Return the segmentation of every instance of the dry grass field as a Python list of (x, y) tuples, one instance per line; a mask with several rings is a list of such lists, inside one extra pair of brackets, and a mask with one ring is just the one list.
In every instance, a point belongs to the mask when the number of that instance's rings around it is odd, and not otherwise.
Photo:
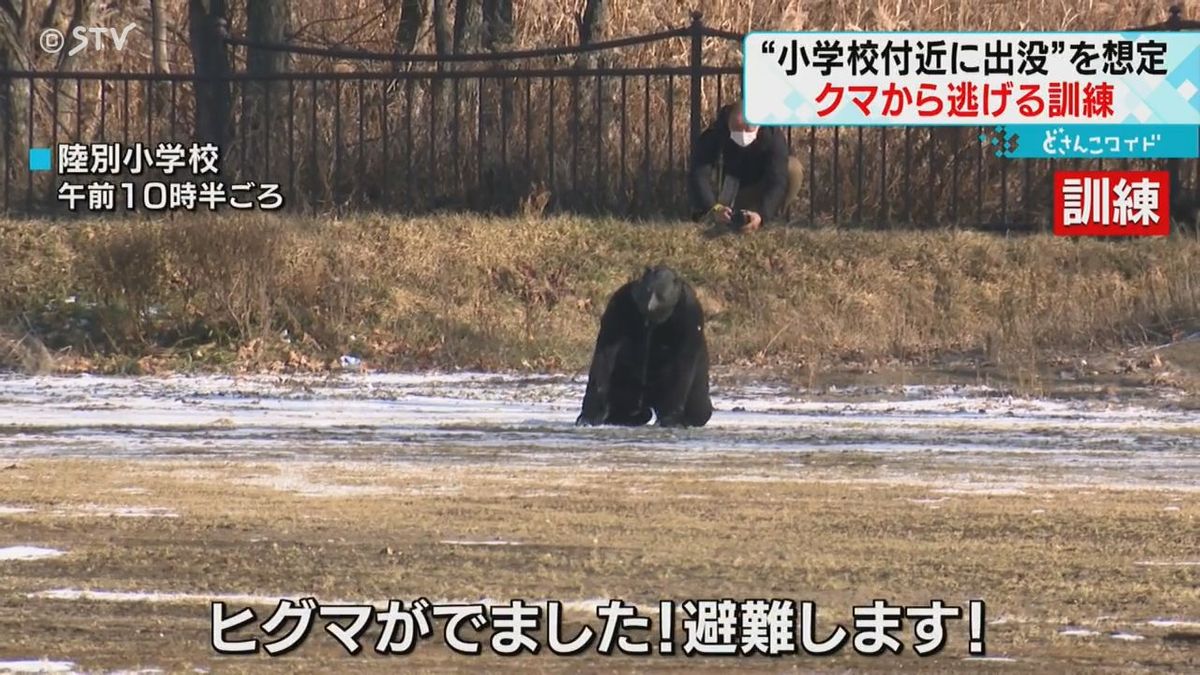
[[(36, 374), (86, 371), (148, 375), (134, 378), (4, 376), (0, 399), (0, 666), (39, 658), (77, 672), (220, 672), (382, 670), (628, 671), (746, 669), (833, 672), (1185, 672), (1197, 670), (1200, 614), (1197, 579), (1194, 400), (1197, 243), (1193, 238), (1116, 242), (994, 237), (962, 232), (880, 233), (790, 229), (749, 237), (705, 238), (696, 226), (556, 218), (485, 219), (448, 215), (423, 219), (185, 218), (162, 222), (2, 223), (0, 315), (10, 337), (0, 349), (5, 365)], [(907, 622), (900, 655), (755, 658), (457, 655), (430, 639), (406, 656), (377, 656), (370, 650), (351, 658), (320, 627), (287, 657), (219, 656), (210, 649), (210, 599), (254, 607), (264, 621), (278, 596), (310, 596), (328, 602), (560, 600), (573, 629), (594, 618), (595, 603), (618, 597), (654, 615), (657, 600), (776, 598), (817, 602), (819, 626), (851, 625), (851, 607), (880, 598), (896, 604), (985, 600), (987, 661), (968, 661), (966, 623), (948, 621), (946, 647), (935, 656), (917, 657)], [(681, 435), (572, 428), (580, 386), (568, 374), (586, 367), (599, 312), (615, 284), (660, 259), (677, 267), (701, 289), (722, 400), (710, 427)], [(341, 355), (356, 355), (370, 369), (524, 370), (501, 394), (450, 372), (443, 384), (387, 373), (347, 383), (335, 377)], [(951, 376), (982, 392), (913, 401), (898, 384), (933, 384)], [(853, 400), (819, 400), (823, 385), (870, 384)], [(1017, 399), (1002, 378), (1031, 391), (1072, 389), (1062, 400)], [(754, 383), (766, 371), (800, 387), (778, 395)], [(226, 378), (164, 377), (196, 370), (232, 373)], [(565, 380), (540, 381), (545, 372), (567, 372)]]
[[(645, 671), (1200, 673), (1200, 491), (1194, 410), (1200, 409), (1200, 238), (1184, 232), (1165, 239), (1109, 241), (967, 233), (966, 210), (996, 211), (998, 165), (978, 169), (979, 193), (963, 192), (963, 222), (910, 221), (946, 230), (869, 232), (801, 224), (748, 237), (706, 237), (699, 225), (544, 215), (582, 195), (549, 191), (540, 181), (574, 182), (570, 153), (583, 157), (581, 192), (596, 183), (646, 211), (678, 197), (688, 108), (686, 77), (630, 80), (626, 100), (584, 82), (573, 118), (562, 105), (568, 89), (504, 78), (453, 99), (454, 111), (427, 128), (446, 91), (424, 81), (357, 83), (325, 83), (294, 92), (297, 157), (232, 140), (227, 157), (247, 154), (254, 180), (299, 176), (291, 203), (415, 189), (435, 204), (434, 187), (470, 191), (472, 176), (493, 172), (490, 195), (516, 215), (192, 216), (64, 221), (0, 220), (0, 673), (21, 668), (82, 672)], [(657, 624), (658, 600), (776, 598), (817, 603), (820, 638), (876, 598), (900, 605), (986, 601), (986, 659), (969, 660), (967, 622), (949, 620), (945, 649), (929, 658), (913, 654), (913, 623), (903, 623), (901, 654), (725, 658), (613, 655), (459, 656), (431, 638), (406, 655), (375, 655), (373, 626), (350, 657), (316, 621), (308, 639), (288, 656), (221, 656), (211, 649), (211, 600), (269, 616), (278, 597), (329, 602), (562, 600), (572, 635), (609, 598), (634, 603)], [(658, 261), (675, 267), (696, 287), (704, 308), (719, 406), (710, 427), (674, 435), (654, 429), (580, 431), (571, 426), (602, 309), (616, 286)], [(700, 8), (708, 26), (729, 30), (1115, 30), (1164, 20), (1168, 3), (1064, 0), (643, 3), (615, 1), (602, 38), (681, 27)], [(161, 87), (89, 81), (35, 86), (32, 137), (84, 140), (187, 138), (194, 110), (189, 83)], [(968, 136), (919, 132), (909, 146), (918, 163), (905, 170), (897, 133), (888, 165), (867, 150), (865, 213), (899, 204), (919, 188), (931, 214), (953, 182), (938, 167), (971, 165), (980, 150)], [(294, 43), (392, 52), (403, 3), (291, 1)], [(580, 0), (522, 0), (516, 4), (512, 49), (575, 45)], [(166, 71), (190, 72), (186, 2), (164, 1)], [(684, 64), (687, 42), (675, 39), (611, 54), (614, 65)], [(149, 71), (149, 48), (135, 40), (132, 51), (96, 55), (86, 70)], [(816, 217), (853, 193), (847, 167), (838, 186), (828, 173), (812, 178)], [(96, 8), (95, 24), (146, 22), (145, 3), (78, 3)], [(387, 64), (296, 57), (292, 70), (372, 72)], [(71, 3), (25, 2), (29, 36), (43, 16), (65, 28)], [(23, 151), (4, 145), (14, 181), (3, 207), (24, 201)], [(736, 42), (705, 40), (705, 63), (738, 66)], [(828, 131), (800, 134), (793, 150), (824, 158), (833, 146)], [(705, 115), (733, 93), (736, 77), (703, 83)], [(1006, 199), (1045, 187), (1040, 169), (1003, 188)], [(230, 2), (233, 34), (245, 34), (245, 1)], [(512, 375), (500, 385), (460, 376), (463, 369)], [(423, 25), (415, 51), (432, 51), (433, 33)], [(436, 157), (444, 174), (422, 173), (421, 158)], [(54, 69), (52, 58), (34, 53), (30, 68)], [(517, 147), (535, 153), (522, 174)], [(503, 108), (505, 90), (529, 97)], [(398, 157), (419, 159), (401, 177)], [(236, 109), (235, 130), (254, 127)]]
[(789, 227), (749, 237), (706, 238), (697, 224), (646, 224), (576, 218), (488, 218), (442, 215), (423, 218), (185, 217), (167, 221), (0, 222), (0, 314), (8, 349), (0, 349), (0, 362), (25, 370), (149, 373), (185, 370), (336, 371), (341, 355), (353, 355), (371, 369), (454, 368), (581, 372), (588, 366), (599, 316), (613, 290), (650, 263), (669, 263), (696, 286), (708, 316), (713, 365), (774, 371), (787, 379), (812, 385), (833, 373), (904, 380), (905, 372), (939, 369), (980, 381), (998, 377), (1037, 389), (1064, 380), (1099, 379), (1113, 386), (1138, 383), (1192, 388), (1197, 365), (1183, 351), (1157, 348), (1200, 331), (1200, 244), (1193, 235), (1146, 241), (1068, 240), (1047, 235), (1010, 238), (966, 232), (863, 232)]
[[(728, 467), (674, 470), (667, 467), (590, 470), (379, 466), (374, 464), (67, 460), (28, 459), (3, 468), (4, 542), (41, 546), (65, 552), (40, 561), (1, 561), (0, 661), (45, 658), (87, 669), (161, 668), (167, 672), (259, 672), (265, 668), (293, 672), (478, 669), (593, 672), (733, 668), (814, 672), (1195, 672), (1200, 666), (1200, 605), (1195, 539), (1200, 511), (1195, 492), (1047, 488), (1024, 491), (946, 491), (911, 485), (872, 482), (848, 467), (815, 468), (795, 480), (730, 479)], [(781, 598), (816, 601), (820, 626), (851, 625), (850, 608), (882, 597), (895, 604), (985, 600), (987, 661), (968, 662), (966, 622), (948, 621), (946, 647), (934, 657), (914, 656), (911, 623), (899, 632), (906, 649), (899, 655), (859, 657), (847, 647), (834, 656), (757, 657), (583, 656), (464, 657), (428, 639), (408, 655), (379, 656), (370, 651), (378, 632), (369, 630), (364, 653), (350, 658), (318, 624), (307, 641), (285, 657), (215, 655), (209, 648), (209, 599), (228, 598), (229, 611), (255, 605), (260, 621), (269, 616), (271, 597), (310, 595), (324, 601), (449, 600), (562, 600), (573, 628), (588, 620), (587, 602), (620, 597), (656, 617), (658, 599)], [(943, 468), (931, 462), (921, 473), (934, 481)], [(297, 483), (324, 488), (298, 494)], [(264, 636), (248, 628), (234, 636)], [(768, 461), (749, 472), (772, 471)]]

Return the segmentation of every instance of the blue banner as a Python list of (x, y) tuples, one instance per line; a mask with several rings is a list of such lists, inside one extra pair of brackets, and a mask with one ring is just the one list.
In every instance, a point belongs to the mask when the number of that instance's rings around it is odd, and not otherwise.
[(992, 149), (996, 157), (1042, 159), (1090, 158), (1095, 159), (1187, 159), (1200, 157), (1200, 127), (1192, 125), (1068, 125), (1022, 124), (996, 127), (980, 135), (979, 140)]

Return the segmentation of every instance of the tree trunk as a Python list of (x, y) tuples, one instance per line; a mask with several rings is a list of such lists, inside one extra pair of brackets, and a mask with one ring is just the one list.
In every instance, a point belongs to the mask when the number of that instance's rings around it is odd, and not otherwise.
[(166, 60), (166, 41), (167, 37), (166, 24), (163, 14), (162, 0), (148, 0), (149, 8), (149, 34), (151, 38), (151, 58), (153, 73), (170, 73)]
[[(6, 166), (14, 167), (13, 175), (21, 175), (16, 169), (27, 161), (27, 143), (29, 108), (31, 101), (29, 81), (24, 79), (0, 80), (0, 133), (4, 134), (2, 142), (7, 149)], [(27, 45), (31, 44), (25, 26), (25, 18), (9, 0), (0, 0), (0, 68), (22, 71), (32, 70)], [(0, 169), (1, 173), (9, 169)]]
[(482, 40), (482, 31), (483, 13), (482, 0), (456, 0), (455, 7), (454, 34), (454, 54), (465, 54), (478, 53)]
[(483, 0), (483, 45), (488, 51), (499, 52), (510, 48), (514, 40), (514, 23), (513, 0)]
[[(290, 14), (287, 0), (257, 0), (247, 3), (246, 9), (247, 27), (247, 39), (253, 42), (272, 44), (284, 44), (288, 42), (288, 35), (290, 28)], [(250, 48), (247, 55), (247, 69), (250, 74), (269, 76), (285, 71), (288, 66), (288, 52)]]
[[(434, 144), (435, 150), (430, 152), (436, 157), (435, 162), (443, 167), (447, 164), (445, 155), (437, 155), (436, 148), (445, 148), (453, 118), (449, 124), (445, 121), (448, 114), (452, 114), (456, 103), (451, 97), (451, 89), (446, 84), (446, 79), (434, 75), (431, 79), (430, 103), (433, 108), (431, 116), (430, 142)], [(453, 34), (452, 17), (449, 12), (447, 0), (432, 0), (432, 14), (435, 52), (441, 56), (451, 54), (453, 50)], [(438, 61), (435, 68), (439, 73), (446, 70), (446, 63)], [(442, 172), (438, 177), (444, 180), (451, 179)], [(435, 195), (439, 192), (435, 189)]]
[[(443, 55), (451, 53), (452, 45), (452, 38), (451, 21), (447, 6), (448, 0), (432, 0), (432, 7), (435, 48), (436, 54)], [(438, 63), (440, 70), (443, 64)]]
[[(479, 94), (483, 99), (479, 123), (482, 133), (485, 152), (483, 177), (484, 183), (480, 188), (481, 208), (516, 209), (521, 196), (528, 193), (531, 169), (513, 161), (513, 153), (519, 146), (513, 134), (517, 128), (515, 101), (516, 83), (503, 75), (506, 65), (502, 60), (488, 63), (488, 69), (497, 75), (493, 78), (485, 79), (487, 86)], [(479, 45), (482, 51), (497, 53), (511, 49), (514, 41), (514, 8), (512, 0), (482, 0)]]
[(195, 133), (198, 141), (214, 143), (223, 148), (229, 135), (230, 113), (230, 84), (227, 78), (230, 71), (228, 59), (222, 39), (227, 23), (226, 0), (189, 0), (189, 34), (196, 75), (200, 78), (195, 84)]
[(430, 26), (432, 15), (429, 0), (402, 0), (400, 8), (400, 15), (395, 38), (395, 46), (398, 53), (411, 55), (417, 51), (420, 37)]
[[(572, 149), (572, 167), (580, 182), (593, 186), (602, 166), (608, 167), (603, 145), (603, 137), (598, 139), (596, 133), (598, 102), (602, 108), (612, 111), (606, 118), (612, 121), (620, 110), (612, 104), (615, 94), (612, 80), (597, 83), (595, 77), (588, 77), (585, 82), (573, 82), (571, 94), (570, 127), (574, 145)], [(588, 0), (577, 21), (580, 45), (588, 45), (606, 40), (609, 32), (610, 4), (607, 0)], [(598, 51), (580, 54), (576, 62), (577, 67), (590, 69), (607, 65), (607, 60)], [(604, 196), (593, 189), (581, 190), (580, 198), (593, 206), (605, 201)]]
[[(269, 154), (278, 154), (281, 146), (271, 147), (270, 137), (287, 126), (287, 83), (276, 78), (277, 74), (287, 71), (289, 64), (289, 52), (250, 47), (247, 54), (247, 72), (259, 78), (245, 82), (242, 95), (248, 97), (242, 108), (248, 118), (241, 121), (245, 128), (245, 135), (248, 175), (242, 178), (275, 182), (283, 167), (283, 161), (275, 161)], [(288, 43), (291, 26), (291, 19), (287, 0), (256, 0), (246, 4), (247, 40), (257, 43), (280, 45)]]
[(608, 0), (588, 0), (578, 22), (579, 36), (580, 45), (584, 45), (605, 40), (608, 30), (610, 6)]

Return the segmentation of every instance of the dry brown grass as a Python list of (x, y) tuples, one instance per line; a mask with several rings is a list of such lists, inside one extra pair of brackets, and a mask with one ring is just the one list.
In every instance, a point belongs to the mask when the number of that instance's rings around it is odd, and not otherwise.
[(599, 317), (611, 292), (646, 265), (661, 261), (676, 267), (698, 288), (709, 315), (711, 349), (715, 364), (779, 366), (800, 374), (844, 361), (877, 368), (892, 363), (927, 363), (949, 355), (1029, 369), (1061, 355), (1164, 342), (1200, 329), (1200, 242), (1191, 237), (1115, 242), (1038, 237), (1004, 238), (966, 232), (876, 233), (829, 230), (775, 230), (751, 237), (707, 238), (692, 224), (645, 225), (568, 218), (496, 219), (450, 216), (410, 220), (378, 217), (337, 220), (255, 216), (222, 218), (196, 217), (167, 222), (0, 223), (0, 257), (14, 263), (0, 268), (0, 324), (21, 325), (61, 356), (106, 357), (108, 366), (135, 372), (154, 359), (172, 367), (321, 368), (347, 353), (364, 358), (370, 367), (399, 368), (418, 366), (577, 370), (587, 367)]
[[(602, 672), (633, 669), (798, 668), (861, 672), (954, 672), (984, 666), (1009, 672), (1190, 671), (1198, 667), (1194, 628), (1150, 626), (1152, 619), (1199, 620), (1194, 568), (1140, 563), (1196, 560), (1191, 533), (1200, 514), (1194, 493), (1040, 489), (1017, 495), (944, 494), (898, 485), (801, 479), (769, 482), (726, 480), (737, 467), (659, 471), (639, 467), (614, 470), (466, 468), (308, 463), (266, 464), (23, 460), (5, 470), (4, 505), (28, 507), (33, 512), (3, 515), (6, 542), (59, 548), (68, 554), (44, 561), (3, 563), (0, 659), (49, 657), (76, 661), (82, 669), (158, 668), (177, 673), (196, 667), (231, 672), (258, 672), (273, 664), (265, 657), (218, 657), (208, 648), (209, 610), (204, 600), (146, 604), (30, 599), (27, 594), (52, 589), (208, 594), (313, 595), (324, 600), (559, 599), (620, 598), (649, 610), (659, 598), (784, 598), (817, 602), (820, 626), (850, 625), (850, 607), (880, 598), (896, 604), (927, 603), (935, 597), (955, 606), (977, 597), (987, 602), (987, 652), (1014, 663), (966, 663), (966, 623), (948, 621), (946, 648), (933, 658), (914, 656), (911, 622), (899, 634), (907, 648), (899, 655), (859, 658), (847, 647), (833, 657), (800, 656), (781, 660), (603, 656), (468, 659), (450, 654), (432, 637), (407, 656), (345, 655), (318, 624), (303, 647), (272, 665), (291, 673), (354, 670), (471, 668)], [(178, 518), (90, 517), (78, 512), (95, 505), (168, 509)], [(296, 481), (373, 488), (372, 494), (307, 496), (288, 491)], [(460, 546), (442, 541), (498, 539), (519, 542), (517, 546)], [(1058, 634), (1071, 625), (1097, 631), (1091, 638)], [(1117, 631), (1143, 636), (1138, 642), (1110, 638)], [(273, 607), (261, 606), (257, 617), (264, 621)]]
[(0, 331), (0, 370), (14, 371), (29, 374), (44, 374), (54, 369), (54, 362), (52, 356), (41, 342), (29, 334), (19, 335), (4, 331)]

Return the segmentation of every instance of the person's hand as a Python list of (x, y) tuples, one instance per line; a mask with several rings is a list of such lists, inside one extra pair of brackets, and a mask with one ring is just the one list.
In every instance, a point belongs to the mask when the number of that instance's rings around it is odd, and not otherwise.
[(762, 218), (760, 214), (756, 212), (748, 210), (744, 212), (745, 222), (741, 228), (741, 232), (752, 232), (760, 229), (762, 222)]

